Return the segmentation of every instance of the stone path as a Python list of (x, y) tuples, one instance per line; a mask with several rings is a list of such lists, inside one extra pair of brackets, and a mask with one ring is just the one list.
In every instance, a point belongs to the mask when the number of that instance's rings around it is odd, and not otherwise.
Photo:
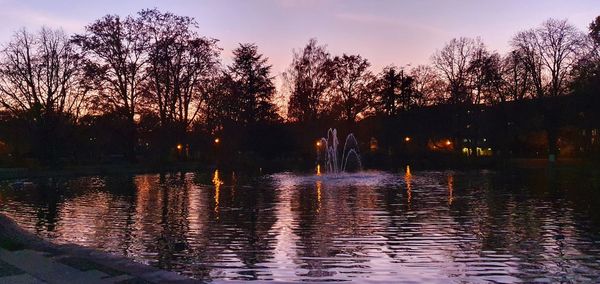
[(64, 256), (55, 256), (48, 253), (24, 249), (22, 250), (11, 251), (0, 248), (0, 284), (9, 283), (19, 284), (20, 283), (83, 283), (87, 284), (106, 283), (150, 283), (138, 278), (134, 277), (113, 269), (96, 264), (87, 260)]
[(167, 271), (132, 261), (125, 257), (106, 253), (72, 244), (57, 245), (40, 238), (20, 228), (14, 221), (0, 213), (0, 284), (41, 283), (81, 283), (85, 284), (106, 283), (134, 284), (151, 283), (202, 283), (202, 281), (191, 279), (173, 272)]

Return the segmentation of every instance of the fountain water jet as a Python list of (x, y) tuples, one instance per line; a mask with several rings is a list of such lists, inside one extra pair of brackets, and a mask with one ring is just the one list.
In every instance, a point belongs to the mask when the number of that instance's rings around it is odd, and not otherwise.
[(324, 163), (326, 172), (335, 174), (345, 172), (347, 168), (350, 157), (352, 157), (356, 160), (358, 169), (362, 170), (362, 165), (360, 157), (358, 143), (354, 135), (351, 132), (346, 138), (343, 149), (340, 156), (338, 158), (339, 152), (339, 141), (337, 135), (337, 130), (330, 128), (327, 133), (327, 136), (320, 139), (318, 144), (318, 163), (322, 156)]

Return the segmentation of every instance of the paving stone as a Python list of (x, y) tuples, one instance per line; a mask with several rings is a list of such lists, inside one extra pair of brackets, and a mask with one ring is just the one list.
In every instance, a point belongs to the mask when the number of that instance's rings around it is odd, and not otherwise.
[(134, 276), (128, 275), (121, 275), (117, 276), (109, 278), (105, 278), (104, 280), (110, 283), (128, 283), (125, 281), (132, 281), (136, 278)]
[(97, 283), (107, 283), (99, 278), (95, 278), (97, 275), (88, 275), (84, 272), (63, 264), (58, 263), (51, 259), (44, 256), (38, 252), (27, 250), (26, 250), (12, 252), (0, 251), (0, 259), (20, 269), (36, 278), (40, 279), (49, 283), (84, 283), (88, 284)]
[(20, 275), (16, 275), (4, 277), (0, 277), (0, 284), (42, 284), (47, 283), (37, 279), (30, 275), (26, 274), (22, 274)]
[(111, 276), (103, 272), (96, 270), (88, 270), (90, 271), (86, 271), (85, 274), (86, 276), (91, 278), (94, 279), (102, 279), (110, 277)]
[(117, 284), (150, 284), (153, 282), (149, 282), (140, 278), (136, 278), (138, 277), (134, 278), (128, 279), (122, 281), (116, 282), (114, 283)]
[(25, 273), (21, 270), (12, 265), (0, 260), (0, 277), (16, 275), (23, 274)]
[(110, 276), (114, 276), (126, 274), (126, 273), (105, 266), (89, 260), (83, 258), (77, 257), (62, 257), (54, 259), (58, 262), (70, 266), (82, 271), (95, 270), (100, 271), (109, 275)]

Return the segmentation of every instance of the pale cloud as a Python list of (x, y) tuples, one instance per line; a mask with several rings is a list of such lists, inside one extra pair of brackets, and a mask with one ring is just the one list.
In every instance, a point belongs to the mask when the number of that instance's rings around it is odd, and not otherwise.
[(435, 27), (419, 24), (415, 22), (402, 21), (402, 20), (395, 18), (384, 17), (375, 15), (368, 14), (352, 13), (337, 13), (334, 17), (340, 20), (354, 22), (359, 24), (368, 25), (376, 25), (389, 26), (411, 30), (419, 31), (424, 32), (431, 34), (438, 35), (447, 35), (447, 32), (441, 29)]
[(322, 6), (325, 2), (321, 0), (305, 0), (301, 1), (295, 0), (275, 0), (275, 4), (276, 3), (280, 6), (286, 8), (292, 8), (305, 7), (316, 8)]
[(87, 22), (59, 16), (53, 15), (50, 13), (39, 11), (30, 8), (20, 7), (16, 7), (13, 5), (5, 5), (4, 9), (0, 11), (1, 22), (4, 29), (9, 29), (13, 31), (23, 27), (34, 30), (46, 26), (53, 28), (62, 28), (65, 32), (70, 33), (81, 32), (87, 23)]

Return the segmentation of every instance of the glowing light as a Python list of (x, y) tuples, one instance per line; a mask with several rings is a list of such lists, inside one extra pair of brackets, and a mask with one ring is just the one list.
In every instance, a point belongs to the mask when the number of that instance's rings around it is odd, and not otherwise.
[(317, 147), (320, 147), (321, 145), (321, 141), (317, 141), (316, 144)]
[(405, 176), (404, 176), (407, 189), (407, 201), (409, 205), (410, 205), (412, 198), (412, 183), (411, 185), (412, 180), (412, 176), (411, 172), (410, 167), (408, 164), (406, 167)]
[(448, 186), (448, 205), (451, 205), (453, 201), (453, 196), (454, 180), (454, 176), (455, 175), (452, 174), (448, 175), (448, 182), (447, 180)]
[(220, 191), (220, 188), (223, 183), (223, 182), (220, 178), (218, 169), (216, 170), (215, 171), (213, 177), (212, 182), (215, 187), (215, 194), (214, 198), (215, 202), (215, 206), (214, 209), (215, 213), (218, 213), (219, 211)]
[(410, 142), (411, 140), (411, 138), (407, 136), (407, 137), (404, 138), (405, 143), (406, 142)]
[(220, 139), (219, 138), (215, 138), (214, 141), (215, 144), (219, 144), (220, 143)]
[(317, 176), (321, 176), (320, 164), (317, 164), (317, 167), (316, 172)]
[(449, 146), (453, 143), (449, 140), (446, 140), (445, 144), (448, 146)]
[(179, 144), (176, 146), (177, 150), (182, 150), (182, 144)]
[(321, 208), (321, 197), (322, 183), (319, 179), (317, 182), (316, 180), (317, 194), (317, 203), (318, 201), (317, 208), (317, 212), (320, 212)]

